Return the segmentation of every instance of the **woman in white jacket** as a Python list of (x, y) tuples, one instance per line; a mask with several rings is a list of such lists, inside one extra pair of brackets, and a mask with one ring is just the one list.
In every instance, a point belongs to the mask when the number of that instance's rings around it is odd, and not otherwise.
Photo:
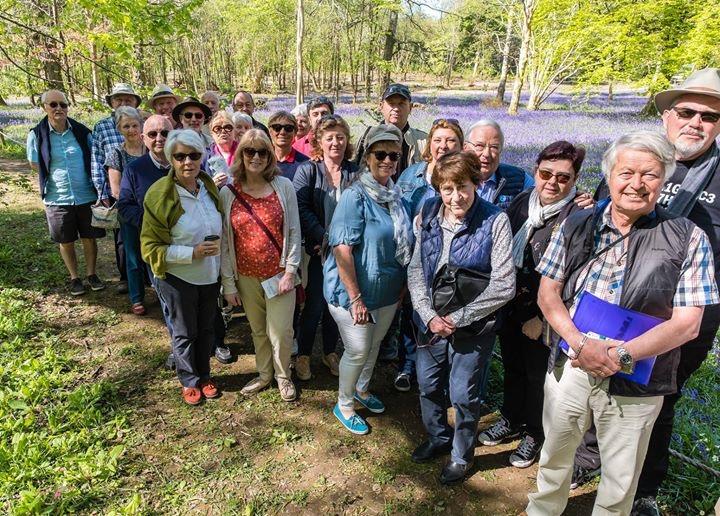
[(296, 397), (296, 390), (291, 380), (290, 361), (293, 333), (293, 315), (295, 307), (295, 287), (299, 282), (297, 273), (301, 258), (301, 233), (296, 194), (291, 182), (279, 174), (272, 145), (265, 133), (259, 130), (249, 130), (241, 139), (233, 165), (230, 170), (233, 181), (221, 190), (220, 195), (224, 215), (221, 272), (224, 297), (231, 306), (243, 304), (251, 329), (259, 376), (248, 383), (240, 392), (245, 395), (251, 395), (269, 386), (274, 375), (283, 401), (293, 401)]

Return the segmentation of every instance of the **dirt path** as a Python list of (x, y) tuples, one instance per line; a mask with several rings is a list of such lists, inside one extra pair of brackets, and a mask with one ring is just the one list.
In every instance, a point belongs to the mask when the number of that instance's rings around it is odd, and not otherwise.
[[(473, 475), (461, 486), (447, 488), (437, 482), (441, 461), (421, 466), (411, 462), (408, 455), (424, 438), (417, 392), (399, 393), (391, 386), (395, 371), (393, 364), (378, 364), (372, 388), (388, 406), (385, 415), (368, 417), (373, 432), (363, 437), (352, 436), (341, 428), (330, 412), (336, 399), (337, 382), (315, 356), (312, 363), (314, 379), (300, 383), (300, 400), (290, 404), (282, 402), (274, 388), (248, 399), (241, 396), (238, 390), (254, 376), (254, 358), (247, 325), (242, 319), (231, 322), (227, 341), (239, 359), (229, 366), (211, 362), (223, 396), (192, 409), (180, 401), (178, 383), (173, 374), (162, 367), (169, 346), (154, 293), (148, 289), (149, 313), (145, 318), (131, 315), (127, 298), (115, 293), (116, 276), (111, 238), (105, 238), (100, 245), (100, 276), (112, 280), (106, 290), (73, 300), (60, 285), (50, 290), (38, 307), (64, 334), (65, 340), (76, 345), (85, 380), (108, 379), (119, 386), (122, 400), (119, 408), (127, 411), (132, 431), (117, 438), (131, 449), (123, 465), (124, 485), (117, 499), (125, 499), (129, 493), (139, 493), (147, 508), (162, 513), (185, 514), (283, 513), (298, 514), (517, 514), (524, 509), (527, 493), (534, 490), (536, 466), (521, 471), (508, 465), (508, 458), (517, 442), (495, 447), (478, 447)], [(32, 193), (12, 189), (7, 206), (0, 203), (0, 212), (30, 214), (25, 224), (43, 226), (44, 217), (35, 186)], [(594, 486), (574, 492), (566, 514), (579, 515), (591, 512)], [(0, 159), (0, 171), (18, 173), (26, 170), (24, 163)], [(480, 427), (485, 428), (498, 417), (494, 414), (483, 418)], [(0, 238), (12, 238), (11, 229), (0, 226)]]

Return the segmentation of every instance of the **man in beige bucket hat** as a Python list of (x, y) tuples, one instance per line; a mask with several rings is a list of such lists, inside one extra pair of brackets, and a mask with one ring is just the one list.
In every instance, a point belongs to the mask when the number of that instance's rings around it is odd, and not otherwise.
[[(676, 169), (672, 176), (667, 177), (658, 203), (677, 216), (685, 216), (706, 232), (713, 250), (716, 281), (720, 279), (720, 166), (720, 149), (716, 140), (720, 134), (720, 68), (705, 68), (693, 73), (678, 87), (659, 92), (653, 100), (660, 114), (667, 138), (675, 146)], [(655, 516), (660, 514), (656, 499), (659, 489), (667, 474), (675, 404), (680, 398), (683, 385), (705, 360), (720, 325), (720, 305), (712, 305), (705, 308), (698, 337), (682, 345), (676, 379), (676, 393), (665, 396), (661, 410), (653, 428), (647, 453), (639, 480), (631, 516)], [(600, 465), (595, 436), (589, 432), (577, 453), (571, 487), (576, 487), (598, 472)], [(600, 185), (595, 198), (605, 198)]]
[(180, 96), (175, 95), (171, 88), (164, 84), (158, 84), (154, 89), (147, 102), (153, 113), (163, 116), (168, 119), (175, 128), (176, 123), (173, 119), (172, 114), (173, 110), (181, 100)]

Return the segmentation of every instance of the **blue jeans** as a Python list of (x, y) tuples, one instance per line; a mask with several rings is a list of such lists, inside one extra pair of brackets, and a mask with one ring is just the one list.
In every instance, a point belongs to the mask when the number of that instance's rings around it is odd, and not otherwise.
[(126, 266), (129, 297), (132, 304), (144, 302), (145, 286), (145, 263), (142, 261), (140, 248), (139, 229), (133, 225), (120, 222), (120, 231), (124, 248), (125, 262)]
[[(495, 332), (472, 339), (464, 339), (457, 343), (442, 339), (433, 346), (417, 348), (417, 376), (420, 393), (422, 419), (430, 441), (435, 446), (441, 446), (452, 442), (451, 459), (460, 464), (468, 464), (473, 461), (476, 438), (477, 426), (480, 415), (480, 387), (483, 381), (485, 365), (491, 354), (495, 336)], [(447, 408), (449, 404), (455, 409), (455, 429), (449, 426), (447, 418)]]

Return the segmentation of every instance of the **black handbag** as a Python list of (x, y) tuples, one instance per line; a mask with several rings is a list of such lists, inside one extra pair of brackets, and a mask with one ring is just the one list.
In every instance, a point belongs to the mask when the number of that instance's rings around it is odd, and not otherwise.
[[(442, 317), (459, 309), (474, 301), (486, 289), (490, 282), (490, 274), (445, 264), (437, 272), (433, 280), (431, 293), (433, 308), (438, 315)], [(495, 318), (492, 314), (467, 326), (460, 328), (453, 334), (458, 338), (475, 337), (483, 334), (495, 326)]]

